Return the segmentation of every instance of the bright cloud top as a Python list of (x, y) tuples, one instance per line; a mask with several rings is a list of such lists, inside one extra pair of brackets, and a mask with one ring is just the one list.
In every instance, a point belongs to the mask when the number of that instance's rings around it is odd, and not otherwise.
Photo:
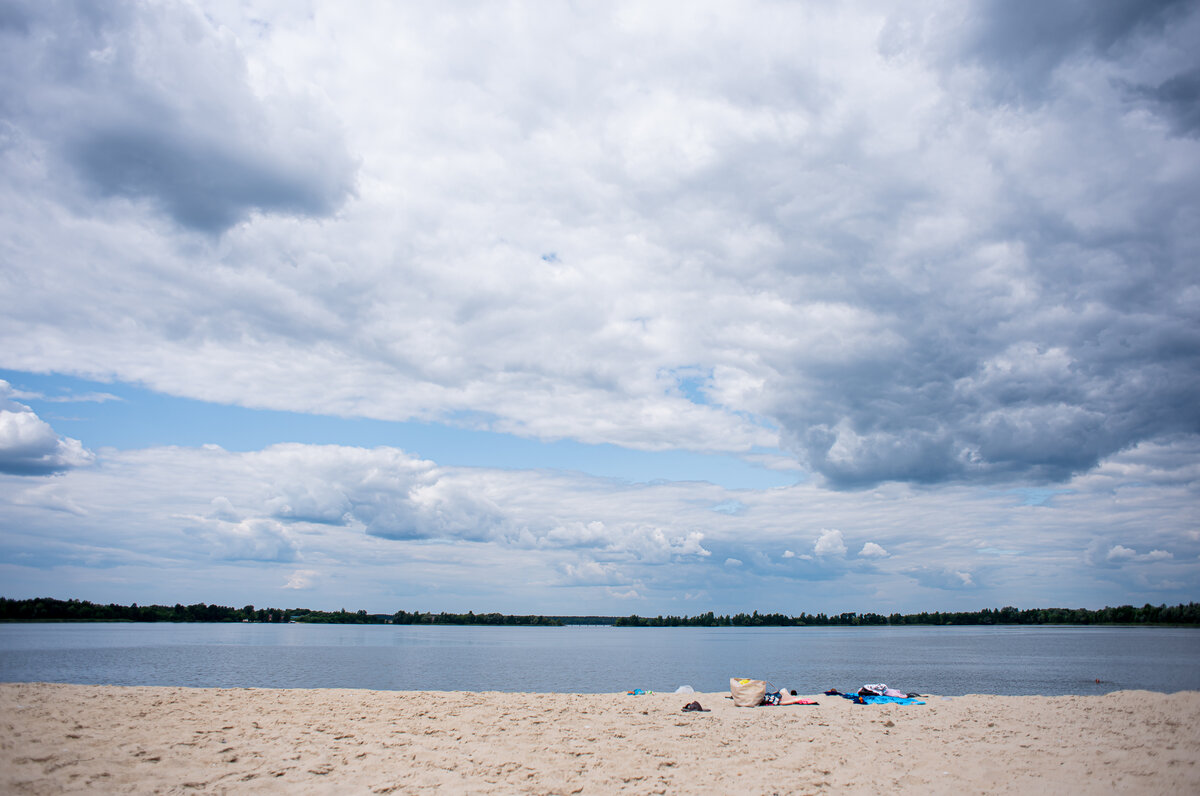
[(23, 475), (49, 475), (92, 463), (94, 455), (85, 449), (79, 440), (58, 436), (50, 425), (37, 416), (30, 408), (11, 399), (14, 392), (6, 381), (0, 380), (0, 473)]

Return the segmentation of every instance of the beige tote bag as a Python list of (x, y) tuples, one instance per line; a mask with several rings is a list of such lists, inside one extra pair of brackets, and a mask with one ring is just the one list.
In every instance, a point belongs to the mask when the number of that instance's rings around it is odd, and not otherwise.
[(766, 693), (766, 681), (740, 678), (730, 678), (730, 688), (735, 706), (740, 707), (752, 707), (760, 705), (763, 701)]

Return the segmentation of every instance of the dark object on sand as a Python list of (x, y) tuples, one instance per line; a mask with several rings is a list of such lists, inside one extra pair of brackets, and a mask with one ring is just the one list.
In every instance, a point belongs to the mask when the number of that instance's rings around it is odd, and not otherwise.
[(709, 710), (702, 707), (698, 701), (694, 701), (682, 707), (683, 712), (710, 712)]

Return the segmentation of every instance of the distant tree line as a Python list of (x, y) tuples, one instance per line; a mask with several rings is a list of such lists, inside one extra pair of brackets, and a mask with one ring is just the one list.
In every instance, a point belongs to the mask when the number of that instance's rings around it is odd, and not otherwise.
[[(200, 603), (186, 606), (96, 604), (85, 600), (60, 600), (49, 598), (17, 600), (0, 597), (0, 621), (9, 622), (99, 621), (112, 622), (232, 622), (356, 624), (511, 625), (561, 626), (567, 618), (528, 615), (516, 616), (496, 613), (476, 614), (431, 613), (398, 611), (394, 614), (370, 614), (363, 610), (349, 612), (344, 609), (330, 612), (299, 608), (284, 609), (255, 607), (251, 605), (238, 608)], [(606, 617), (603, 624), (611, 624), (614, 618)], [(582, 617), (586, 624), (597, 617)]]
[(511, 625), (530, 626), (560, 626), (564, 624), (563, 618), (537, 615), (506, 615), (497, 613), (475, 614), (471, 611), (466, 614), (442, 613), (435, 614), (418, 612), (411, 613), (401, 610), (392, 615), (390, 623), (411, 625), (422, 624), (447, 625), (488, 625), (507, 626)]
[(348, 612), (344, 609), (334, 612), (329, 612), (298, 608), (285, 611), (285, 621), (320, 624), (388, 624), (390, 617), (386, 614), (369, 614), (364, 610), (359, 610), (355, 612)]
[(1172, 606), (1147, 604), (1139, 608), (1131, 606), (1107, 607), (1098, 610), (1055, 608), (1021, 610), (1011, 606), (970, 612), (924, 612), (913, 614), (842, 613), (835, 615), (802, 613), (798, 615), (746, 613), (718, 616), (711, 612), (690, 617), (669, 616), (645, 617), (634, 615), (615, 619), (613, 625), (628, 627), (669, 627), (772, 626), (789, 627), (814, 626), (982, 625), (1103, 625), (1107, 624), (1156, 625), (1200, 625), (1200, 603), (1191, 602)]
[(864, 614), (846, 613), (832, 616), (803, 613), (795, 617), (779, 613), (761, 614), (755, 611), (751, 614), (717, 615), (711, 612), (694, 616), (643, 617), (636, 615), (617, 618), (613, 624), (622, 627), (713, 627), (732, 626), (737, 627), (770, 626), (780, 627), (862, 625), (888, 625), (888, 617), (871, 613)]
[(278, 609), (257, 609), (252, 605), (238, 608), (200, 603), (186, 606), (179, 604), (172, 606), (99, 604), (78, 600), (60, 600), (49, 598), (15, 600), (0, 597), (0, 621), (116, 621), (141, 622), (286, 622), (288, 612)]
[(186, 606), (96, 604), (88, 601), (45, 598), (16, 600), (0, 597), (0, 622), (102, 621), (135, 622), (232, 622), (360, 624), (525, 626), (610, 625), (621, 627), (752, 627), (950, 625), (1177, 625), (1200, 626), (1200, 603), (1107, 607), (1098, 610), (1055, 608), (1022, 610), (1010, 606), (971, 612), (925, 612), (914, 614), (843, 613), (834, 615), (802, 613), (793, 617), (782, 613), (717, 615), (712, 612), (691, 616), (640, 617), (509, 615), (497, 613), (468, 614), (397, 611), (393, 614), (369, 614), (365, 610), (328, 612), (299, 608), (283, 609), (248, 606), (238, 608), (200, 603)]

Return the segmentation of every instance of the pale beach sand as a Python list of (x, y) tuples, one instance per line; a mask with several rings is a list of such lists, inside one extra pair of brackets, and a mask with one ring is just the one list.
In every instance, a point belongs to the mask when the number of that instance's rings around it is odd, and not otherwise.
[[(1200, 789), (1200, 691), (1169, 695), (1137, 691), (1085, 697), (929, 697), (925, 706), (859, 706), (838, 697), (814, 696), (819, 706), (737, 708), (722, 694), (584, 695), (326, 690), (203, 689), (0, 683), (0, 792), (5, 794), (78, 792), (109, 793), (670, 793), (914, 793), (1197, 794)], [(681, 707), (695, 698), (711, 713), (683, 713)]]

